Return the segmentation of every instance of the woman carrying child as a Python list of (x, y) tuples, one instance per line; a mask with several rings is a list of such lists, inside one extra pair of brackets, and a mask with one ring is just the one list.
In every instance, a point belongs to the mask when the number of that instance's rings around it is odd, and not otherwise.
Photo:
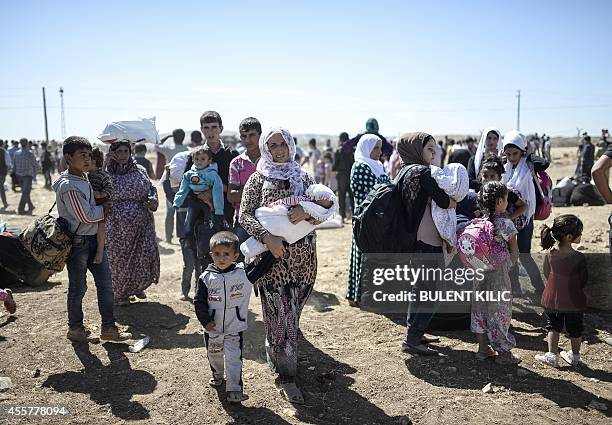
[(118, 142), (111, 145), (106, 169), (112, 178), (113, 192), (111, 199), (113, 205), (111, 213), (106, 222), (106, 239), (109, 262), (112, 275), (113, 289), (116, 303), (122, 307), (130, 304), (129, 296), (135, 296), (141, 299), (146, 298), (144, 290), (154, 283), (159, 282), (160, 268), (160, 260), (155, 231), (153, 213), (157, 208), (158, 204), (156, 188), (152, 184), (144, 169), (135, 163), (129, 142)]
[[(352, 166), (350, 178), (350, 185), (353, 195), (353, 203), (355, 210), (354, 214), (357, 215), (360, 211), (360, 206), (371, 189), (378, 183), (386, 183), (390, 182), (389, 177), (385, 174), (383, 165), (379, 160), (382, 153), (382, 140), (377, 135), (368, 133), (359, 138), (354, 156), (355, 161)], [(346, 297), (350, 306), (358, 306), (361, 299), (361, 283), (362, 253), (359, 249), (353, 235), (352, 240), (349, 266), (348, 289)]]
[(475, 283), (475, 291), (487, 293), (491, 293), (498, 301), (472, 301), (471, 328), (473, 333), (477, 334), (479, 346), (476, 356), (480, 361), (494, 356), (497, 364), (518, 364), (521, 360), (513, 356), (511, 350), (516, 344), (515, 338), (510, 332), (512, 313), (511, 283), (509, 277), (509, 271), (511, 264), (515, 263), (518, 257), (517, 230), (511, 220), (506, 217), (508, 190), (505, 185), (497, 181), (492, 181), (484, 184), (478, 195), (478, 203), (484, 218), (494, 224), (494, 247), (491, 248), (493, 264), (488, 265), (493, 269), (484, 273), (484, 279)]
[[(281, 393), (290, 403), (304, 404), (303, 395), (296, 385), (299, 325), (300, 315), (315, 283), (317, 269), (316, 238), (314, 231), (293, 244), (284, 244), (283, 239), (268, 233), (255, 216), (256, 209), (293, 195), (301, 197), (313, 182), (313, 178), (304, 172), (295, 160), (296, 145), (288, 130), (279, 127), (262, 134), (259, 142), (261, 155), (257, 165), (257, 171), (253, 173), (245, 185), (240, 207), (239, 222), (246, 232), (266, 245), (276, 259), (271, 268), (255, 283), (261, 295), (262, 311), (266, 336), (265, 344), (268, 361), (274, 372), (278, 373)], [(295, 224), (305, 220), (318, 223), (299, 206), (295, 206), (288, 213), (290, 221)]]
[[(428, 258), (422, 264), (428, 267), (437, 267), (443, 265), (443, 241), (432, 218), (431, 207), (432, 200), (442, 209), (456, 208), (456, 202), (445, 192), (440, 188), (431, 174), (430, 166), (435, 158), (436, 142), (433, 136), (423, 132), (401, 134), (398, 149), (402, 165), (396, 178), (401, 187), (401, 195), (407, 230), (411, 236), (411, 240), (405, 242), (406, 252), (426, 254)], [(417, 295), (416, 299), (409, 303), (407, 318), (407, 327), (406, 338), (401, 350), (422, 355), (436, 355), (437, 352), (424, 344), (437, 341), (437, 338), (426, 336), (425, 331), (432, 319), (436, 309), (435, 305), (420, 302), (418, 292), (422, 290), (429, 290), (434, 288), (435, 282), (420, 281), (413, 286), (413, 290)]]
[[(569, 364), (573, 366), (579, 364), (583, 327), (583, 311), (586, 307), (586, 297), (583, 291), (588, 279), (586, 255), (573, 249), (571, 245), (580, 242), (583, 229), (583, 224), (579, 218), (569, 213), (555, 218), (551, 227), (544, 225), (541, 234), (541, 245), (543, 249), (548, 250), (544, 260), (544, 271), (547, 281), (541, 300), (547, 319), (548, 341), (548, 352), (534, 356), (539, 361), (557, 368), (559, 364), (559, 355)], [(559, 354), (558, 349), (559, 337), (564, 328), (569, 335), (571, 346), (571, 351), (563, 351)]]

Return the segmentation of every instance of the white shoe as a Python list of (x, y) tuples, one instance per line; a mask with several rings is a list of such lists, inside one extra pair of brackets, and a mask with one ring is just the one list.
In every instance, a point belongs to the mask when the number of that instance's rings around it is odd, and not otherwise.
[(535, 359), (543, 363), (553, 367), (558, 368), (559, 366), (559, 362), (558, 355), (555, 354), (551, 352), (547, 352), (547, 353), (535, 355)]
[(576, 354), (570, 351), (560, 351), (560, 356), (569, 364), (573, 366), (579, 365), (580, 361), (580, 353)]

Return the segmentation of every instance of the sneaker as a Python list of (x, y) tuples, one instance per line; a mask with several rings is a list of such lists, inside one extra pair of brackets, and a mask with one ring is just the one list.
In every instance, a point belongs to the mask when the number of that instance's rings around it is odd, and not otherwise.
[(560, 354), (561, 358), (566, 361), (569, 365), (574, 366), (578, 365), (580, 362), (580, 353), (575, 354), (571, 351), (561, 351)]
[(402, 346), (402, 351), (406, 353), (416, 354), (424, 356), (435, 356), (439, 355), (439, 352), (423, 344), (415, 345), (404, 344)]
[(4, 302), (4, 306), (8, 312), (10, 314), (14, 314), (16, 311), (17, 306), (15, 301), (12, 295), (12, 291), (10, 289), (6, 289), (7, 297)]
[(535, 359), (543, 363), (556, 368), (559, 367), (558, 355), (555, 354), (551, 352), (546, 352), (548, 353), (534, 355)]
[(124, 332), (120, 332), (117, 326), (114, 325), (109, 327), (103, 328), (101, 331), (100, 338), (101, 340), (110, 341), (121, 342), (132, 338), (132, 334)]
[(191, 299), (188, 295), (182, 294), (181, 293), (178, 297), (178, 300), (183, 301), (191, 301)]
[(83, 326), (80, 327), (69, 329), (67, 333), (67, 338), (73, 342), (87, 343), (92, 342), (99, 342), (98, 338), (92, 337), (91, 332)]
[(503, 365), (516, 365), (520, 364), (522, 360), (516, 357), (510, 352), (500, 352), (496, 357), (494, 361), (495, 361), (496, 364)]
[(145, 291), (142, 291), (135, 294), (135, 296), (136, 298), (141, 299), (147, 299), (147, 295), (143, 292)]
[(216, 377), (212, 376), (209, 381), (209, 385), (216, 388), (216, 387), (220, 387), (223, 383), (223, 378)]

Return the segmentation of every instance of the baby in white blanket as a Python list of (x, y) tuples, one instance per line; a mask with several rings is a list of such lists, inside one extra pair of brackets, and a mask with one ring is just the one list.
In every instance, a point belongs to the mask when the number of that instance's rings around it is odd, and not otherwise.
[[(315, 229), (315, 225), (305, 220), (294, 224), (289, 221), (288, 214), (290, 208), (300, 205), (311, 217), (319, 222), (323, 222), (334, 216), (337, 210), (337, 198), (333, 191), (323, 184), (313, 184), (308, 187), (304, 195), (287, 197), (277, 201), (266, 207), (260, 207), (255, 212), (255, 217), (270, 234), (281, 237), (290, 244), (297, 242)], [(247, 263), (252, 258), (268, 250), (265, 244), (251, 236), (240, 247)]]
[[(434, 166), (430, 166), (432, 176), (436, 181), (439, 187), (443, 190), (453, 199), (458, 202), (463, 201), (469, 190), (469, 179), (467, 171), (463, 165), (456, 163), (452, 163), (443, 168)], [(444, 250), (445, 264), (449, 264), (454, 254), (453, 250), (457, 243), (456, 228), (457, 226), (456, 209), (444, 209), (440, 207), (432, 200), (431, 206), (432, 218), (441, 237), (446, 243), (446, 249)]]

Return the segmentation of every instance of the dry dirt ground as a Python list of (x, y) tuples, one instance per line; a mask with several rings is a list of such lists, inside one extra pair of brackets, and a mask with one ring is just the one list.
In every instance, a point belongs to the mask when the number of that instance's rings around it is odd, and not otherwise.
[[(101, 424), (131, 422), (158, 424), (231, 423), (391, 424), (396, 423), (433, 424), (609, 424), (611, 411), (612, 347), (602, 341), (611, 335), (610, 314), (587, 314), (582, 367), (554, 369), (536, 363), (532, 357), (546, 348), (542, 317), (532, 314), (520, 315), (513, 322), (518, 344), (515, 354), (524, 360), (520, 367), (502, 367), (490, 362), (477, 362), (474, 357), (475, 340), (468, 331), (433, 332), (442, 338), (438, 346), (445, 357), (423, 358), (401, 353), (400, 348), (405, 328), (402, 317), (387, 317), (350, 308), (344, 300), (351, 232), (348, 228), (319, 231), (318, 248), (319, 267), (316, 288), (302, 316), (298, 382), (305, 394), (306, 406), (296, 408), (280, 398), (274, 385), (274, 377), (262, 359), (263, 329), (259, 299), (252, 298), (244, 356), (244, 383), (250, 399), (241, 406), (228, 405), (223, 394), (206, 385), (210, 376), (200, 327), (190, 303), (177, 301), (182, 264), (179, 245), (160, 242), (161, 282), (147, 290), (148, 299), (115, 311), (119, 323), (135, 333), (151, 335), (152, 343), (140, 353), (130, 353), (125, 344), (71, 345), (66, 339), (66, 271), (52, 277), (49, 283), (39, 288), (13, 287), (19, 307), (15, 317), (0, 316), (0, 376), (9, 376), (15, 386), (0, 394), (0, 405), (65, 405), (73, 414), (62, 423)], [(555, 209), (555, 214), (567, 212), (577, 213), (585, 221), (584, 245), (588, 252), (607, 252), (607, 207)], [(554, 151), (553, 180), (570, 173), (575, 165), (572, 148)], [(92, 279), (85, 300), (86, 324), (96, 331), (100, 323)], [(39, 214), (53, 203), (53, 194), (37, 186), (32, 194)], [(0, 219), (20, 227), (32, 218), (3, 213)], [(155, 214), (158, 234), (163, 235), (164, 206)], [(609, 407), (604, 413), (587, 406), (597, 398)], [(498, 390), (488, 395), (480, 390), (489, 382)], [(9, 193), (9, 202), (14, 209), (18, 194)], [(568, 349), (569, 341), (562, 336), (561, 345)], [(603, 262), (593, 273), (607, 266)], [(534, 238), (534, 250), (540, 240)], [(39, 367), (41, 375), (32, 374)]]

